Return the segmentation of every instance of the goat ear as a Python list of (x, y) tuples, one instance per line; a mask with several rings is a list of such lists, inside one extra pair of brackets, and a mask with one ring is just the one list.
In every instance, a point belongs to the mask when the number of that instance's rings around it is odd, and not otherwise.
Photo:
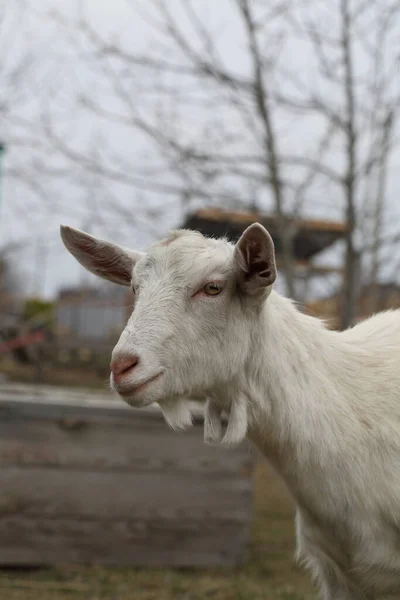
[(142, 253), (132, 251), (122, 247), (94, 237), (77, 229), (67, 226), (60, 226), (60, 232), (63, 243), (68, 250), (82, 266), (92, 273), (102, 278), (118, 284), (128, 286), (131, 284), (133, 268), (135, 263), (142, 255)]
[(252, 295), (257, 295), (275, 282), (276, 274), (275, 254), (273, 241), (270, 235), (264, 227), (258, 223), (254, 223), (245, 230), (235, 246), (235, 266), (238, 283), (241, 290), (247, 294)]

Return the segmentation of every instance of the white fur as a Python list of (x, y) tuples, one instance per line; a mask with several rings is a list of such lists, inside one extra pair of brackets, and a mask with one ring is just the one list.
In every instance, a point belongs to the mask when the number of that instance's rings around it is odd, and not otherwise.
[(204, 413), (204, 439), (205, 443), (212, 444), (220, 444), (223, 436), (221, 415), (222, 411), (210, 397), (206, 403)]
[(223, 432), (222, 419), (223, 406), (213, 399), (209, 397), (206, 403), (204, 411), (204, 442), (210, 444), (220, 444), (224, 446), (234, 446), (241, 443), (247, 434), (248, 421), (247, 414), (247, 399), (243, 394), (232, 398), (229, 407), (229, 417), (227, 426), (225, 432)]
[(192, 425), (192, 418), (189, 406), (188, 405), (183, 398), (174, 398), (174, 399), (162, 401), (162, 411), (166, 422), (171, 428), (178, 431), (186, 429)]
[[(168, 422), (187, 426), (189, 419), (182, 398), (208, 397), (205, 416), (205, 438), (211, 442), (237, 443), (246, 435), (259, 447), (283, 478), (297, 505), (296, 523), (298, 555), (312, 571), (319, 583), (323, 600), (344, 600), (368, 598), (400, 590), (400, 310), (379, 314), (343, 333), (327, 330), (323, 323), (298, 311), (294, 304), (271, 290), (274, 273), (271, 242), (252, 230), (245, 235), (236, 247), (224, 240), (210, 240), (192, 232), (177, 232), (170, 237), (167, 244), (158, 244), (133, 265), (133, 281), (138, 290), (135, 309), (113, 353), (114, 358), (136, 352), (141, 361), (127, 380), (126, 387), (161, 372), (159, 378), (128, 400), (134, 406), (143, 406), (169, 398), (164, 407)], [(221, 280), (225, 288), (219, 296), (211, 297), (195, 293), (206, 281)], [(224, 437), (221, 424), (221, 412), (229, 413), (229, 422)]]

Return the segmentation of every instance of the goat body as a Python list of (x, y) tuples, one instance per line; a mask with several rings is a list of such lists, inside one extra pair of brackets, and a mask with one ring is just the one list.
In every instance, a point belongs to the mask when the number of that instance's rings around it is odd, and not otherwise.
[(248, 434), (284, 479), (297, 505), (297, 533), (298, 555), (310, 568), (319, 581), (326, 599), (367, 598), (376, 594), (400, 590), (400, 310), (379, 314), (342, 333), (327, 330), (320, 321), (300, 313), (291, 302), (272, 292), (263, 310), (252, 355), (239, 385), (247, 397)]
[[(400, 590), (400, 310), (378, 314), (344, 332), (331, 331), (319, 320), (301, 313), (291, 300), (281, 297), (272, 288), (276, 275), (273, 242), (263, 227), (255, 223), (245, 231), (235, 246), (224, 240), (208, 240), (196, 232), (178, 231), (146, 253), (134, 252), (69, 228), (62, 229), (63, 242), (80, 263), (97, 275), (124, 285), (134, 285), (136, 297), (133, 313), (113, 352), (111, 384), (125, 400), (136, 407), (158, 402), (171, 426), (184, 427), (191, 423), (186, 398), (207, 398), (205, 416), (205, 441), (233, 445), (248, 435), (283, 478), (297, 506), (296, 524), (298, 555), (318, 580), (324, 600), (358, 600)], [(221, 428), (221, 412), (230, 415), (225, 434)]]

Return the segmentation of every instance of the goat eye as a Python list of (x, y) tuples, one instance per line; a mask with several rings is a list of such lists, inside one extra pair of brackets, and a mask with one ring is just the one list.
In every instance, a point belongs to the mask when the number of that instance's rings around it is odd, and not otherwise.
[(202, 290), (205, 294), (215, 296), (221, 293), (222, 289), (222, 288), (219, 284), (214, 282), (210, 282), (205, 285), (202, 289)]
[(132, 286), (132, 290), (134, 295), (136, 295), (137, 291), (136, 293), (136, 288), (133, 284)]

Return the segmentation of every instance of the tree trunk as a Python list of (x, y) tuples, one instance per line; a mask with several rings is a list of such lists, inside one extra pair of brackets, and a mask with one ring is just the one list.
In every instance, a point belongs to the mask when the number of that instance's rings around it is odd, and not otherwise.
[(342, 296), (341, 311), (341, 329), (345, 329), (351, 326), (353, 322), (355, 314), (355, 308), (357, 300), (357, 292), (359, 276), (359, 254), (354, 246), (353, 236), (354, 230), (353, 227), (348, 233), (346, 239), (345, 265), (344, 278), (344, 287)]
[(382, 240), (383, 216), (385, 197), (385, 193), (390, 142), (390, 136), (392, 131), (393, 121), (393, 113), (391, 110), (388, 114), (384, 124), (378, 164), (378, 175), (377, 192), (373, 214), (373, 222), (371, 252), (371, 269), (369, 279), (370, 295), (368, 305), (368, 312), (372, 314), (380, 309), (381, 295), (379, 291), (380, 251)]
[(345, 329), (351, 326), (354, 317), (356, 297), (356, 288), (358, 276), (358, 256), (354, 244), (354, 233), (356, 225), (355, 195), (356, 173), (356, 138), (354, 84), (351, 45), (351, 20), (348, 0), (341, 0), (342, 38), (344, 77), (346, 104), (346, 141), (347, 167), (344, 184), (346, 203), (346, 220), (348, 229), (346, 239), (345, 268), (341, 312), (341, 328)]
[(290, 222), (284, 213), (283, 202), (283, 187), (280, 172), (280, 165), (278, 157), (277, 138), (272, 122), (271, 110), (269, 93), (263, 77), (263, 69), (261, 55), (256, 34), (256, 28), (250, 8), (248, 0), (239, 0), (239, 4), (247, 30), (251, 55), (253, 60), (254, 82), (254, 92), (256, 108), (264, 128), (264, 141), (266, 173), (271, 182), (271, 188), (277, 221), (277, 227), (280, 244), (283, 271), (285, 276), (286, 292), (289, 297), (295, 298), (293, 254), (293, 237)]

